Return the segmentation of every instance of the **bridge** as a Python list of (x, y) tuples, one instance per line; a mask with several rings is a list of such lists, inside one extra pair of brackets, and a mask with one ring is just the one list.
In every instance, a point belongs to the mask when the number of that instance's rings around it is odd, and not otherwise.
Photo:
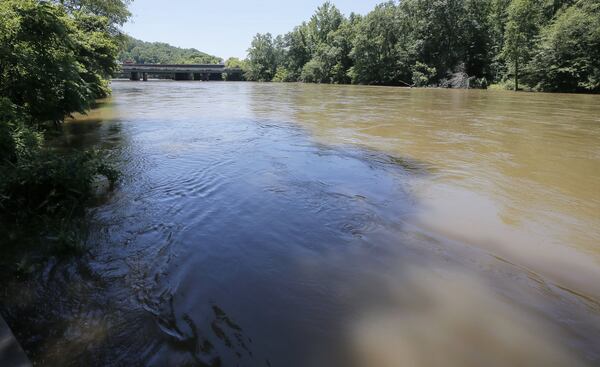
[(142, 80), (147, 81), (149, 76), (178, 80), (200, 80), (204, 81), (215, 80), (222, 80), (225, 73), (228, 80), (241, 80), (242, 70), (238, 68), (227, 68), (223, 65), (217, 64), (130, 64), (124, 63), (121, 67), (121, 71), (120, 75), (134, 81)]

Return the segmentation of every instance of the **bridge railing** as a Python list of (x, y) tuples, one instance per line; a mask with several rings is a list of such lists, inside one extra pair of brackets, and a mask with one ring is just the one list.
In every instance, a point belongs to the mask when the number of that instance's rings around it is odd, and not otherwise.
[[(128, 77), (132, 80), (147, 80), (149, 76), (167, 75), (171, 74), (173, 79), (178, 80), (216, 80), (221, 78), (214, 79), (216, 75), (221, 75), (225, 74), (230, 76), (234, 75), (233, 79), (226, 78), (230, 80), (241, 80), (242, 69), (236, 68), (227, 68), (221, 64), (122, 64), (120, 70), (117, 74), (124, 77)], [(235, 77), (236, 74), (240, 77)]]

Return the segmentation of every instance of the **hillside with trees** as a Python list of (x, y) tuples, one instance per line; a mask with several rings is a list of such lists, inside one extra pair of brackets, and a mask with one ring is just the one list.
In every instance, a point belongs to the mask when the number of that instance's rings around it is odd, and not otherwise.
[(142, 64), (219, 64), (223, 59), (208, 54), (192, 48), (188, 49), (176, 47), (166, 43), (156, 42), (147, 42), (139, 40), (129, 36), (125, 36), (123, 48), (118, 57), (119, 61), (131, 61)]
[(246, 67), (246, 79), (258, 81), (297, 81), (319, 83), (346, 83), (414, 86), (469, 87), (485, 87), (495, 84), (502, 88), (571, 92), (600, 92), (600, 0), (404, 0), (382, 3), (365, 16), (353, 14), (345, 17), (330, 1), (323, 4), (310, 19), (283, 35), (257, 34), (250, 45)]

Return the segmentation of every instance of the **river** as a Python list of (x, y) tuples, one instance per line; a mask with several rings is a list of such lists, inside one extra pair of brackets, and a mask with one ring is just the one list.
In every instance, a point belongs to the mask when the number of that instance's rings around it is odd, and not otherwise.
[(6, 286), (2, 301), (4, 317), (34, 361), (49, 366), (91, 365), (324, 366), (492, 366), (523, 365), (565, 366), (600, 365), (600, 96), (326, 85), (151, 81), (144, 82), (113, 81), (113, 95), (88, 115), (66, 123), (59, 144), (69, 149), (105, 148), (119, 165), (124, 177), (114, 192), (90, 210), (85, 255), (50, 261), (30, 279)]

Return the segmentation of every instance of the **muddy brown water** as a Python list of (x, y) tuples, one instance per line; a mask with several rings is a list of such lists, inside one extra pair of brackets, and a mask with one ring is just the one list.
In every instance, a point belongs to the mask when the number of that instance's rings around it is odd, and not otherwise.
[(7, 281), (1, 298), (3, 315), (34, 362), (51, 366), (141, 365), (306, 366), (413, 366), (600, 365), (600, 96), (287, 84), (115, 81), (113, 96), (88, 115), (67, 123), (60, 143), (69, 149), (102, 148), (111, 153), (124, 175), (116, 190), (90, 211), (85, 255), (48, 262), (27, 281)]

